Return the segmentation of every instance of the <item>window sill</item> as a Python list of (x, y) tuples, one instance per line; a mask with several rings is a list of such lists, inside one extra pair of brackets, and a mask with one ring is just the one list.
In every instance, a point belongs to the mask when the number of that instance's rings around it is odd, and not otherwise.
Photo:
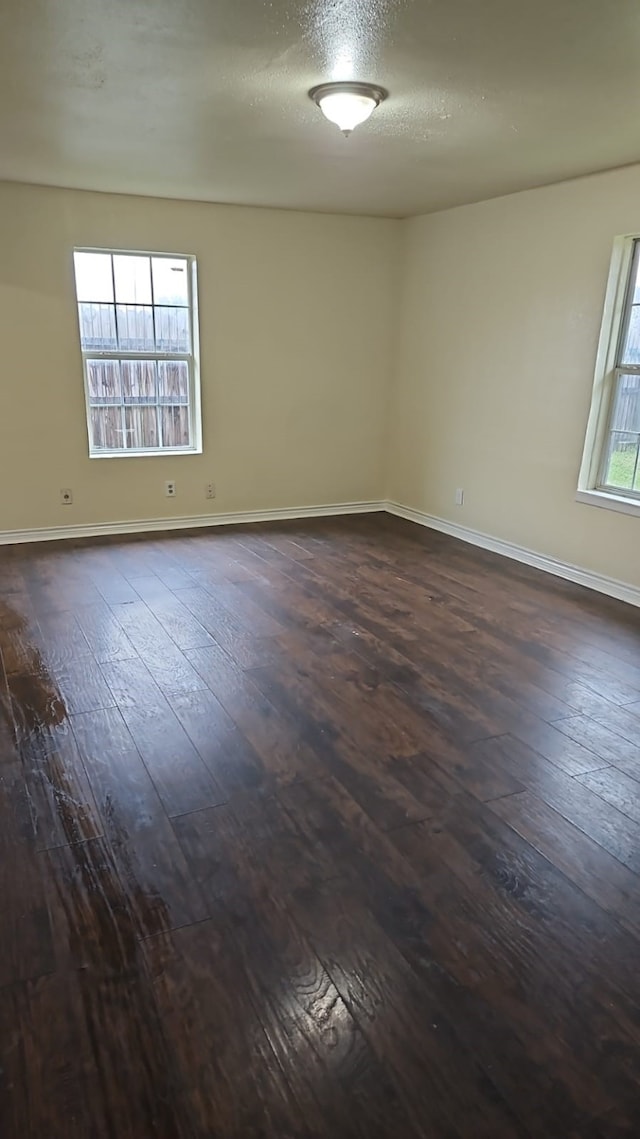
[(131, 449), (114, 451), (98, 451), (89, 453), (89, 459), (123, 459), (147, 457), (160, 458), (165, 457), (190, 456), (202, 454), (202, 446), (187, 448), (165, 448), (153, 450), (148, 449), (140, 450)]
[(576, 495), (576, 501), (594, 506), (608, 509), (627, 514), (640, 516), (640, 500), (599, 490), (593, 489), (589, 490), (577, 490)]

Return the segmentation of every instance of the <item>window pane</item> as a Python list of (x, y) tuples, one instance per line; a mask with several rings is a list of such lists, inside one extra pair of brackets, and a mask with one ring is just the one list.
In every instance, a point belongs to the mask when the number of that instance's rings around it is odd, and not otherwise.
[(77, 299), (80, 301), (113, 302), (113, 284), (110, 254), (75, 252), (74, 257)]
[(619, 374), (618, 377), (612, 415), (611, 428), (616, 431), (629, 432), (640, 432), (640, 376), (631, 374)]
[(631, 311), (629, 324), (621, 356), (620, 363), (625, 364), (631, 364), (635, 365), (640, 364), (640, 304), (633, 304)]
[(638, 455), (640, 440), (640, 434), (618, 432), (611, 433), (604, 481), (605, 485), (622, 489), (640, 489), (640, 472), (638, 468)]
[(152, 258), (154, 303), (157, 305), (188, 306), (188, 263), (186, 259), (160, 258)]
[(179, 361), (163, 361), (158, 363), (158, 402), (167, 405), (187, 404), (189, 396), (189, 375), (187, 362)]
[(159, 446), (157, 415), (156, 406), (150, 407), (126, 407), (125, 416), (127, 440), (127, 447), (131, 449), (154, 448)]
[(190, 445), (189, 432), (189, 420), (188, 409), (185, 405), (176, 407), (162, 407), (160, 411), (162, 418), (163, 442), (165, 447), (186, 447)]
[(188, 256), (152, 254), (141, 252), (83, 251), (74, 251), (74, 260), (80, 337), (84, 360), (90, 449), (93, 453), (101, 451), (118, 452), (188, 448), (191, 444), (191, 401), (193, 354), (191, 315), (191, 279), (192, 259)]
[(92, 406), (98, 404), (120, 404), (122, 400), (122, 388), (119, 362), (111, 360), (102, 361), (98, 360), (87, 360), (87, 376), (90, 400)]
[(116, 296), (116, 301), (121, 304), (149, 305), (152, 301), (151, 289), (150, 258), (146, 256), (113, 255)]
[(92, 407), (90, 413), (91, 420), (92, 442), (93, 447), (98, 449), (113, 450), (123, 449), (125, 445), (122, 428), (122, 414), (120, 408), (108, 407)]
[(129, 405), (156, 403), (156, 365), (154, 361), (139, 360), (141, 361), (121, 361), (124, 402)]
[(124, 351), (155, 351), (153, 324), (153, 311), (151, 306), (146, 307), (118, 304), (116, 310), (117, 314), (118, 340), (120, 348)]
[(157, 352), (188, 352), (190, 347), (189, 340), (189, 316), (188, 309), (176, 307), (171, 308), (165, 307), (155, 307), (156, 348)]
[(96, 304), (82, 301), (79, 305), (79, 312), (81, 343), (83, 350), (114, 350), (117, 346), (114, 307), (109, 304)]

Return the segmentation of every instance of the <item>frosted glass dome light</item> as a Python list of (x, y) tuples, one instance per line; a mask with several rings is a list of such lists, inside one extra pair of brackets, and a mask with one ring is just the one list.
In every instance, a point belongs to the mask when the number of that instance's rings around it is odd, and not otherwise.
[(382, 88), (371, 84), (351, 82), (337, 82), (320, 85), (310, 90), (309, 95), (318, 106), (326, 118), (337, 126), (346, 137), (359, 125), (367, 120), (376, 108), (387, 96), (387, 92)]

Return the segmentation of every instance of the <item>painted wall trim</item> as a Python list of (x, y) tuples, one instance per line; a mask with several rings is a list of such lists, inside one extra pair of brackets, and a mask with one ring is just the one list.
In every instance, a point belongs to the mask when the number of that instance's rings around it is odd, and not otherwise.
[(632, 585), (547, 556), (518, 545), (388, 500), (384, 505), (387, 512), (498, 554), (504, 556), (636, 606), (640, 606), (640, 588)]
[(385, 511), (385, 503), (380, 501), (366, 501), (319, 505), (315, 506), (226, 513), (207, 516), (187, 516), (148, 520), (119, 521), (106, 523), (6, 531), (0, 531), (0, 545), (116, 535), (212, 527), (217, 526), (318, 517), (324, 517)]
[(0, 545), (116, 535), (191, 529), (262, 522), (369, 513), (383, 511), (515, 560), (636, 606), (640, 607), (640, 588), (553, 558), (501, 539), (414, 509), (390, 500), (325, 504), (316, 506), (177, 517), (149, 520), (132, 520), (106, 523), (6, 531), (0, 531)]
[(627, 498), (622, 495), (618, 495), (593, 489), (589, 490), (582, 490), (578, 489), (575, 496), (577, 502), (608, 509), (636, 516), (640, 516), (640, 500)]

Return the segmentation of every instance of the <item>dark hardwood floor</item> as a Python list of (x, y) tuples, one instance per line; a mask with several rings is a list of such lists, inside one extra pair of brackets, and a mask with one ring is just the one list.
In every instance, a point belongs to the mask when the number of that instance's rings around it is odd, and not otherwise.
[(1, 1139), (412, 1139), (416, 1137), (607, 1139), (640, 1133), (640, 612), (435, 533), (381, 515), (124, 540), (8, 547), (0, 549), (0, 1123)]

